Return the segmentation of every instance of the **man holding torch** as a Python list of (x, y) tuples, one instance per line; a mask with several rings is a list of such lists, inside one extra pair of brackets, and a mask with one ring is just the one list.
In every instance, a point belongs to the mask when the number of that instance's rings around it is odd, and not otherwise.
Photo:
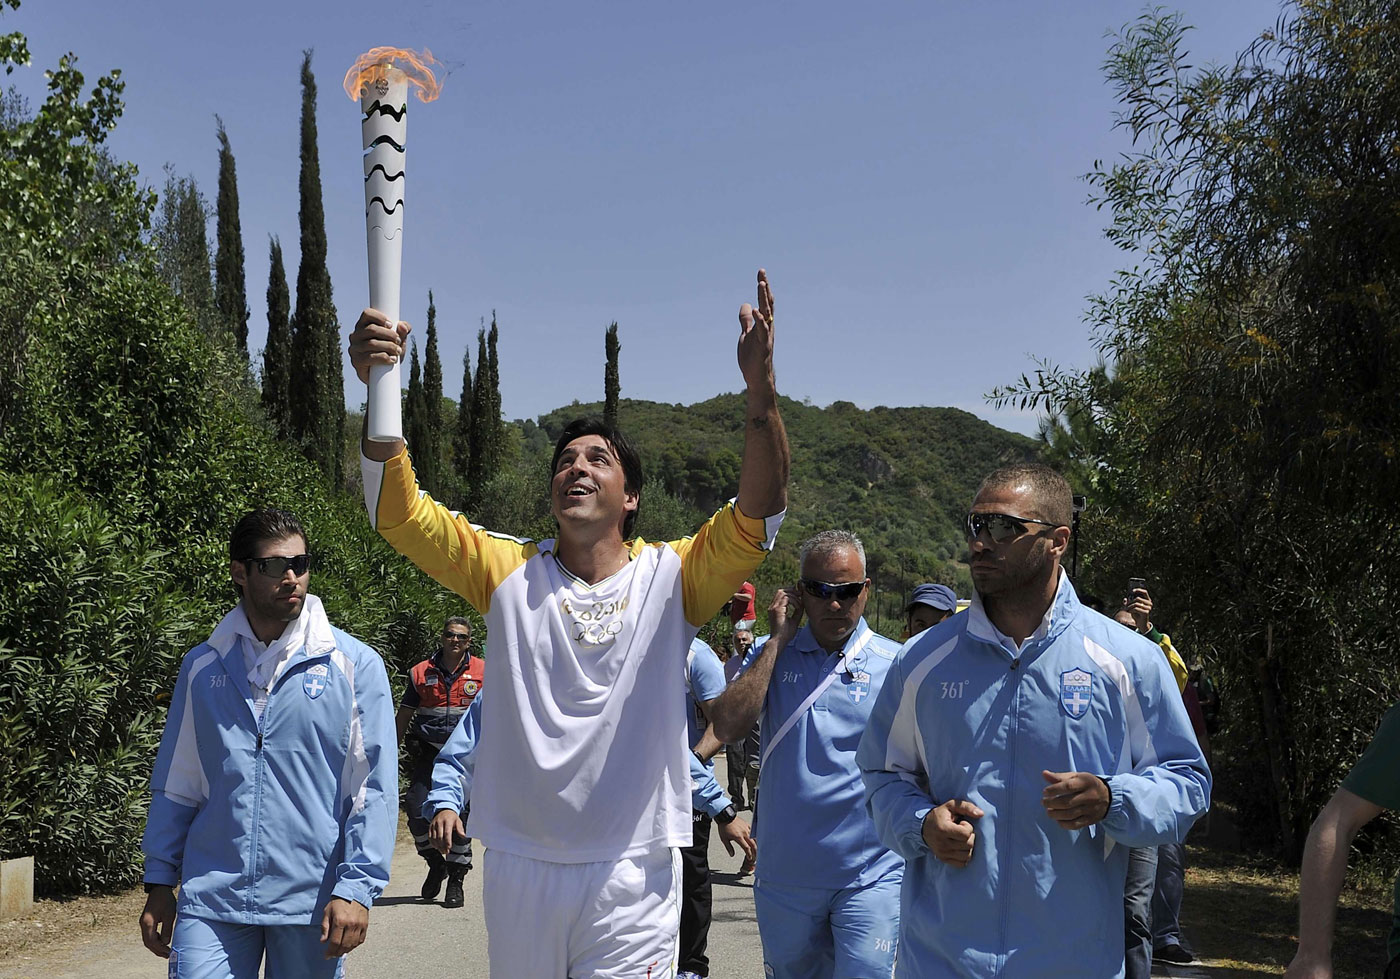
[[(362, 439), (364, 487), (371, 521), (386, 539), (430, 575), (468, 600), (486, 619), (486, 685), (493, 689), (482, 716), (468, 833), (481, 841), (488, 950), (493, 976), (664, 976), (675, 972), (680, 848), (691, 844), (690, 776), (684, 697), (685, 652), (700, 626), (721, 608), (769, 551), (785, 510), (789, 455), (773, 375), (772, 299), (765, 273), (758, 272), (758, 307), (741, 306), (738, 362), (746, 383), (745, 443), (737, 499), (721, 508), (692, 538), (650, 544), (632, 535), (644, 482), (639, 455), (621, 431), (596, 418), (568, 424), (555, 445), (549, 494), (559, 530), (557, 540), (527, 541), (489, 533), (420, 492), (402, 439)], [(408, 326), (366, 308), (350, 338), (350, 358), (360, 377), (401, 357)]]

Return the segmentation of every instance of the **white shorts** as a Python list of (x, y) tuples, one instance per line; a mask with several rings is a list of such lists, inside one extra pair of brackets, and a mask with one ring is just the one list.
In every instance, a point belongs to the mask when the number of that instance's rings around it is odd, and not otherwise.
[(543, 861), (488, 849), (483, 857), (483, 897), (491, 977), (502, 979), (533, 977), (560, 979), (669, 979), (676, 974), (679, 921), (680, 855), (676, 848), (665, 848), (641, 856), (603, 862), (568, 864)]

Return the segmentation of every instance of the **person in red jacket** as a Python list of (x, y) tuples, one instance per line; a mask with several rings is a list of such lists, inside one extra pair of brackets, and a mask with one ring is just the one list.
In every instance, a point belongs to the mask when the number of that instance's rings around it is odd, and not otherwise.
[[(422, 807), (432, 786), (432, 773), (435, 757), (481, 689), (485, 662), (471, 653), (471, 624), (466, 618), (454, 617), (445, 621), (439, 651), (430, 659), (421, 661), (412, 668), (396, 719), (399, 743), (408, 735), (408, 751), (412, 766), (411, 785), (404, 798), (409, 825), (418, 852), (428, 864), (428, 872), (420, 892), (423, 901), (435, 900), (445, 878), (448, 882), (443, 907), (453, 908), (464, 906), (463, 879), (472, 866), (471, 840), (464, 836), (456, 838), (445, 858), (429, 841), (429, 822), (422, 817)], [(464, 800), (461, 818), (464, 826), (470, 809), (470, 800)]]

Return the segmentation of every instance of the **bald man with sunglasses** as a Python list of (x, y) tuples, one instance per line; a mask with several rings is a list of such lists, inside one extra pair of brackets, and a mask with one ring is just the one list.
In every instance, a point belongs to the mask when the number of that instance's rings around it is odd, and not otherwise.
[(710, 717), (720, 741), (738, 741), (760, 720), (762, 752), (758, 794), (763, 800), (761, 818), (756, 818), (757, 861), (754, 898), (766, 974), (773, 979), (846, 979), (889, 975), (894, 964), (903, 860), (880, 843), (864, 806), (864, 793), (854, 752), (899, 644), (873, 633), (862, 616), (869, 590), (863, 545), (853, 533), (829, 529), (803, 542), (800, 554), (801, 579), (794, 587), (779, 590), (768, 613), (773, 633), (755, 644), (733, 682), (710, 707)]
[(1208, 804), (1211, 777), (1170, 670), (1155, 644), (1081, 604), (1059, 564), (1070, 539), (1071, 493), (1063, 477), (1046, 466), (1030, 464), (1001, 468), (984, 479), (966, 521), (974, 596), (967, 615), (953, 616), (904, 645), (877, 700), (858, 752), (869, 808), (881, 839), (906, 859), (897, 976), (1116, 977), (1124, 975), (1123, 896), (1129, 848), (1180, 842)]

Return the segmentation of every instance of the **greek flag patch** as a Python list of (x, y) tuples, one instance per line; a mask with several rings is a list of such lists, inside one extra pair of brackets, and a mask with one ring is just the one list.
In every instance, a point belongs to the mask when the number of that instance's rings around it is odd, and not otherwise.
[(1084, 716), (1092, 701), (1092, 673), (1077, 667), (1060, 674), (1060, 700), (1065, 711), (1071, 718), (1078, 719)]
[(322, 663), (308, 667), (303, 676), (303, 689), (309, 699), (317, 699), (324, 691), (328, 685), (329, 679), (329, 671), (327, 666)]

